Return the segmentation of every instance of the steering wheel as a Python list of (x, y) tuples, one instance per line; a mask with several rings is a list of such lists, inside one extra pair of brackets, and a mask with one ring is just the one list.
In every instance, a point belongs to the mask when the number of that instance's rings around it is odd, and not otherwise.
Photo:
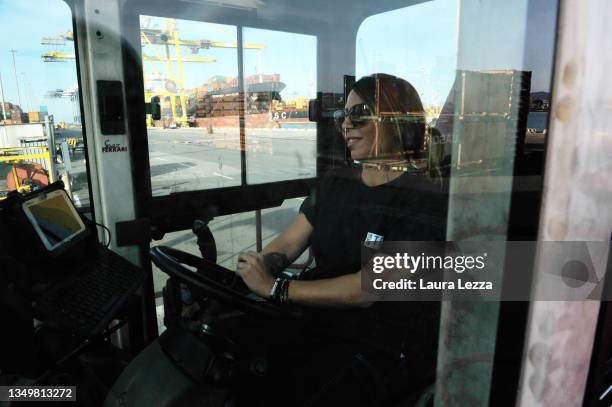
[[(287, 304), (282, 305), (270, 302), (254, 295), (235, 272), (197, 256), (165, 246), (157, 246), (150, 249), (150, 256), (153, 262), (161, 271), (185, 284), (202, 292), (210, 297), (228, 305), (231, 305), (248, 313), (275, 318), (300, 318), (304, 315), (300, 310)], [(195, 272), (184, 266), (195, 268)]]

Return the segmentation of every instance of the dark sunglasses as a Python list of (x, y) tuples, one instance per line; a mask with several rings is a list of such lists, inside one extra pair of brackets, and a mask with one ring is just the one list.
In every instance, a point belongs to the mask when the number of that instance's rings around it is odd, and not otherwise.
[(342, 132), (342, 124), (347, 116), (351, 123), (353, 128), (357, 128), (361, 127), (365, 125), (376, 118), (371, 109), (369, 105), (364, 103), (354, 105), (347, 109), (339, 109), (333, 112), (333, 116), (335, 125), (338, 130)]

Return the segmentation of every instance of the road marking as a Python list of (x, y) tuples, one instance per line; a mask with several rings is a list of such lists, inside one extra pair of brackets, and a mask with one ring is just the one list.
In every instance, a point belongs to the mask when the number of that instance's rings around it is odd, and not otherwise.
[(213, 172), (213, 175), (221, 177), (228, 179), (233, 180), (233, 178), (222, 174), (216, 173), (218, 172)]

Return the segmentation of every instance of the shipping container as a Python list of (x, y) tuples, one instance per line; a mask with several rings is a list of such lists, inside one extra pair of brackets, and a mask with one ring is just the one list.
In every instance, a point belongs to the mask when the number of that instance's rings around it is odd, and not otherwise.
[(40, 116), (39, 112), (29, 112), (28, 115), (30, 124), (31, 123), (36, 122), (40, 122)]

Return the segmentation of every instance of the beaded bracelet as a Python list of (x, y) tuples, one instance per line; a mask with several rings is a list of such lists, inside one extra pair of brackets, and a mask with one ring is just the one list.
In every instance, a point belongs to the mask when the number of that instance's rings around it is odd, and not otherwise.
[(277, 298), (279, 294), (279, 286), (281, 282), (282, 279), (280, 278), (276, 278), (273, 286), (270, 292), (270, 296), (269, 299), (276, 302), (278, 298)]
[(285, 279), (282, 286), (280, 297), (280, 302), (283, 303), (288, 303), (289, 301), (289, 297), (288, 293), (289, 291), (289, 287), (291, 280), (289, 279)]

